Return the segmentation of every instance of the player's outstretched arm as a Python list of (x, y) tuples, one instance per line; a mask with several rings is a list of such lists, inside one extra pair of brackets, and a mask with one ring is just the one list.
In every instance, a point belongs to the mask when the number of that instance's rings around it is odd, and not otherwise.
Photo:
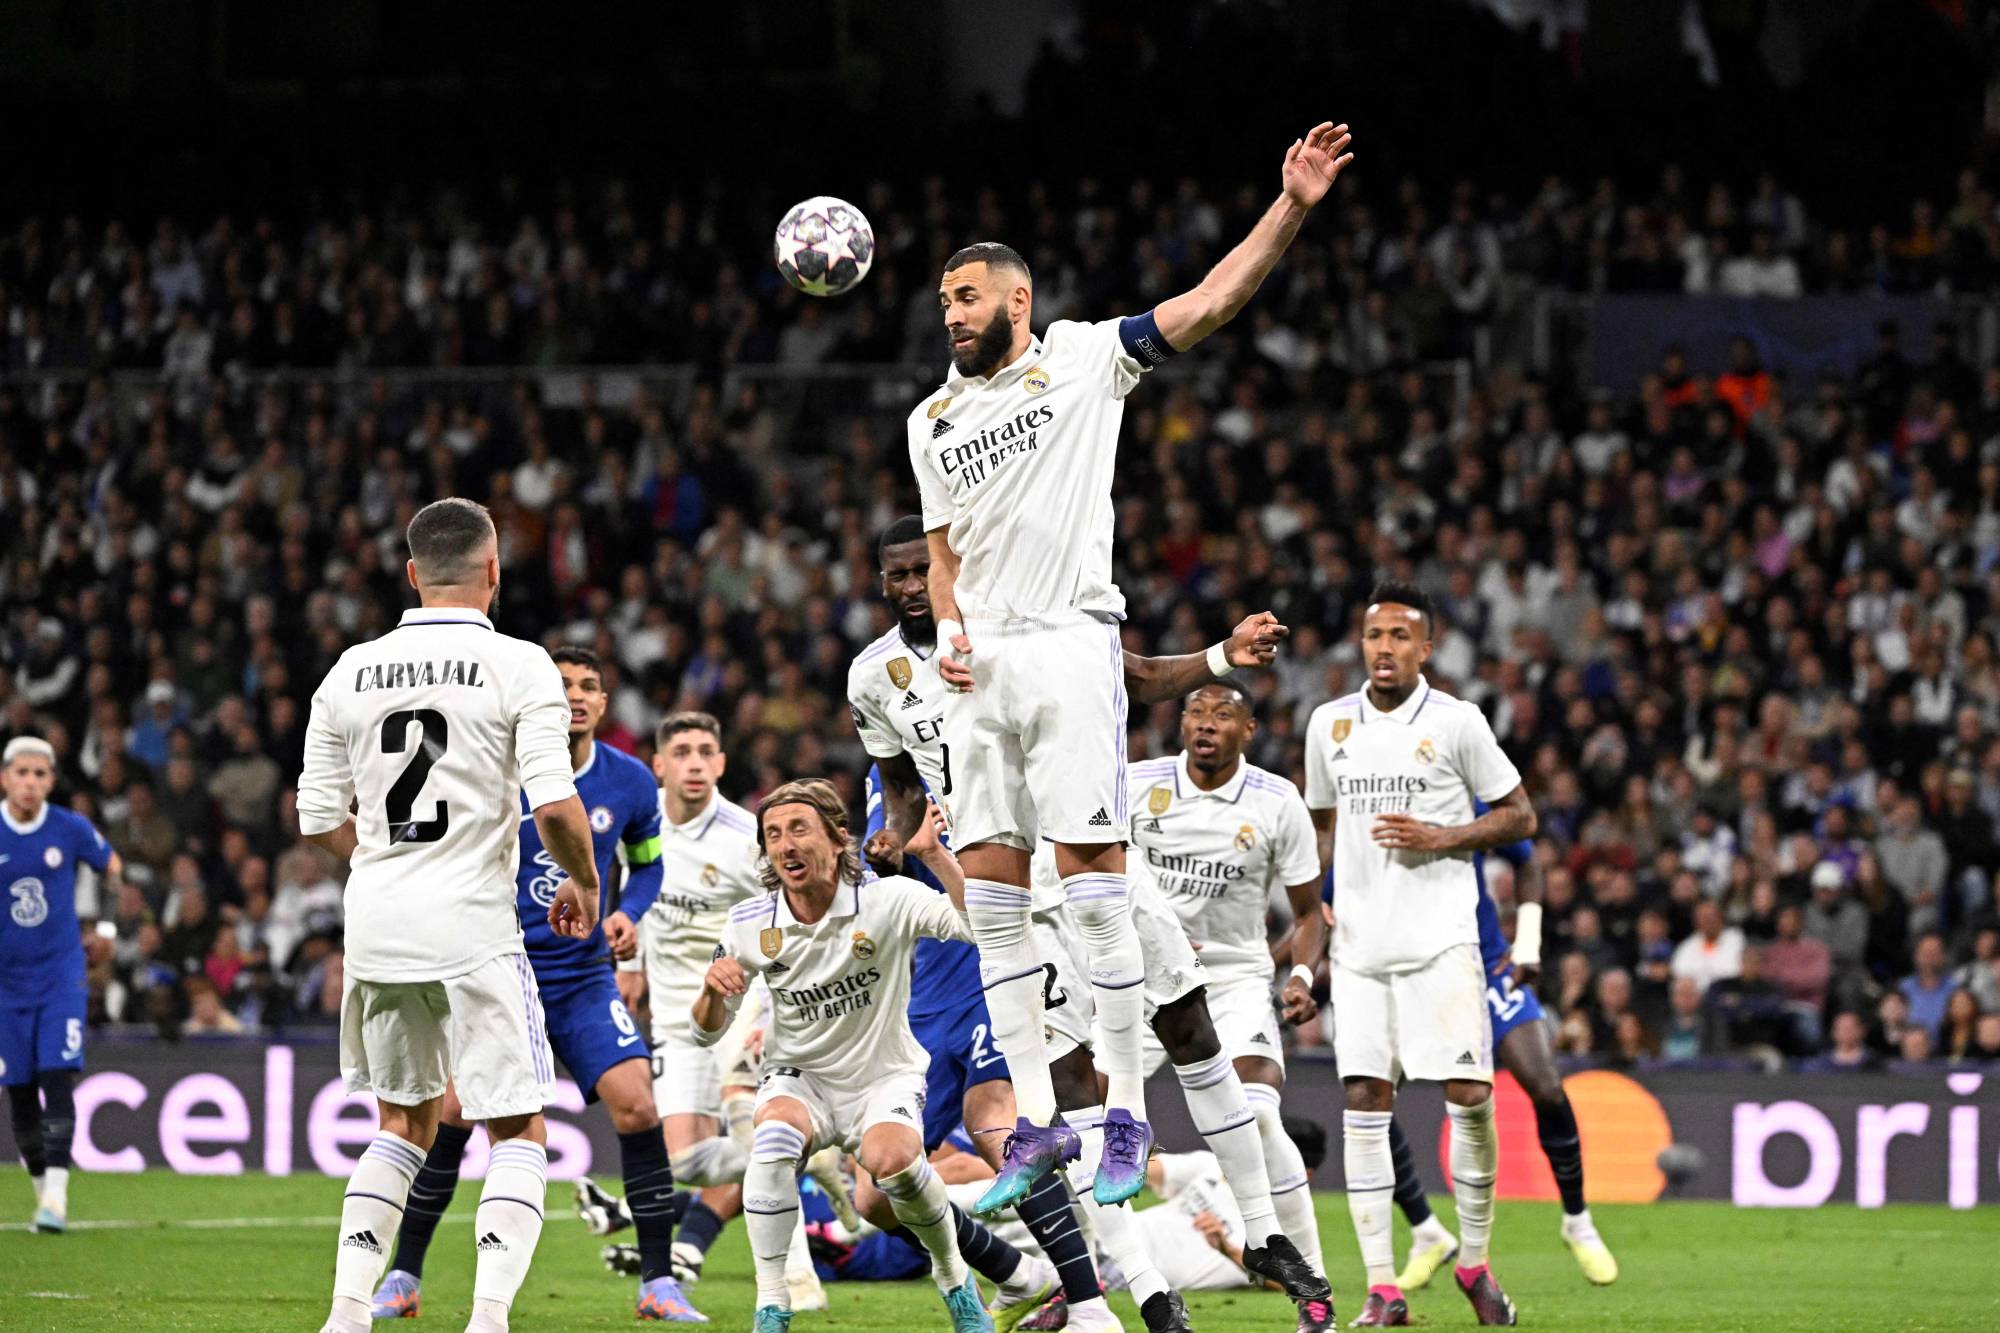
[(1352, 161), (1353, 155), (1345, 151), (1351, 141), (1347, 125), (1321, 124), (1287, 149), (1281, 174), (1282, 192), (1245, 239), (1229, 252), (1193, 290), (1161, 303), (1154, 313), (1160, 333), (1175, 351), (1184, 353), (1237, 315), (1261, 285), (1298, 232), (1307, 213), (1322, 199), (1340, 172)]
[(1443, 826), (1425, 823), (1406, 813), (1382, 814), (1370, 830), (1376, 845), (1398, 850), (1439, 853), (1467, 853), (1489, 850), (1533, 836), (1539, 824), (1525, 786), (1517, 786), (1485, 814), (1462, 826)]
[(692, 1005), (690, 1013), (693, 1037), (699, 1045), (708, 1046), (719, 1040), (731, 1023), (749, 987), (748, 975), (738, 960), (717, 949), (718, 955), (712, 962), (705, 976), (703, 989)]
[(1510, 954), (1520, 985), (1533, 988), (1539, 980), (1542, 969), (1542, 888), (1540, 866), (1530, 857), (1514, 865), (1514, 879), (1516, 906), (1515, 936)]
[(1123, 654), (1125, 684), (1134, 702), (1149, 705), (1178, 698), (1237, 669), (1270, 666), (1280, 641), (1291, 632), (1270, 611), (1252, 614), (1237, 625), (1231, 636), (1202, 653), (1160, 657), (1143, 657), (1128, 651)]
[(876, 767), (881, 776), (883, 827), (869, 836), (861, 850), (878, 875), (901, 874), (904, 851), (926, 822), (926, 794), (922, 779), (913, 759), (906, 751), (891, 757), (876, 759)]
[(573, 793), (566, 798), (541, 805), (532, 812), (543, 843), (568, 877), (558, 888), (549, 910), (549, 925), (559, 935), (579, 939), (587, 937), (596, 926), (600, 897), (600, 888), (588, 815), (580, 797)]
[(943, 840), (949, 831), (947, 818), (935, 799), (926, 799), (924, 815), (916, 832), (907, 842), (905, 850), (922, 861), (946, 890), (953, 908), (960, 912), (964, 912), (965, 878), (961, 867)]
[(1312, 996), (1312, 986), (1319, 965), (1326, 957), (1326, 923), (1320, 911), (1320, 878), (1287, 886), (1287, 896), (1294, 915), (1294, 924), (1288, 935), (1291, 944), (1290, 961), (1293, 968), (1280, 991), (1284, 1020), (1294, 1026), (1310, 1022), (1317, 1014), (1317, 1005)]

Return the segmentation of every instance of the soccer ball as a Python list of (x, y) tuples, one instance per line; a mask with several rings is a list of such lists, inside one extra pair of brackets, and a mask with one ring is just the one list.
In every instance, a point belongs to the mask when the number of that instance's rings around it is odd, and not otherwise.
[(776, 230), (774, 252), (776, 266), (790, 286), (809, 295), (825, 297), (843, 294), (860, 282), (872, 266), (875, 244), (873, 229), (858, 207), (831, 196), (816, 196), (797, 204), (788, 212)]

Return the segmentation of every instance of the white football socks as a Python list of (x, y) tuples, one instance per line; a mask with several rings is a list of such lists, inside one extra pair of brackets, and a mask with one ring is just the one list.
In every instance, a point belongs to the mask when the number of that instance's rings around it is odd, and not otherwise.
[(1474, 1108), (1446, 1103), (1452, 1129), (1450, 1159), (1461, 1249), (1457, 1262), (1463, 1268), (1476, 1268), (1487, 1262), (1493, 1214), (1493, 1198), (1497, 1167), (1497, 1139), (1495, 1133), (1492, 1101), (1489, 1097)]
[(991, 880), (967, 879), (965, 891), (966, 916), (979, 952), (981, 973), (993, 1039), (1007, 1059), (1019, 1114), (1039, 1126), (1052, 1124), (1057, 1111), (1044, 1034), (1043, 963), (1031, 934), (1029, 890)]
[(1343, 1160), (1346, 1174), (1347, 1200), (1370, 1287), (1395, 1284), (1392, 1225), (1394, 1170), (1388, 1132), (1393, 1113), (1346, 1110), (1343, 1119)]
[(745, 1222), (755, 1264), (758, 1308), (771, 1306), (791, 1310), (791, 1295), (785, 1272), (793, 1235), (800, 1213), (797, 1173), (806, 1152), (806, 1136), (786, 1122), (773, 1120), (756, 1126), (749, 1163), (743, 1179), (743, 1203)]
[(1215, 1156), (1242, 1214), (1247, 1247), (1265, 1247), (1272, 1233), (1280, 1231), (1256, 1117), (1246, 1098), (1246, 1091), (1227, 1053), (1219, 1053), (1207, 1060), (1174, 1068), (1195, 1126)]
[(548, 1155), (544, 1146), (523, 1137), (494, 1143), (474, 1222), (476, 1261), (474, 1291), (476, 1315), (503, 1326), (507, 1313), (527, 1274), (543, 1227)]
[(1279, 1089), (1255, 1081), (1243, 1084), (1246, 1097), (1255, 1112), (1261, 1147), (1270, 1185), (1271, 1197), (1279, 1224), (1317, 1274), (1325, 1276), (1322, 1248), (1309, 1178), (1300, 1150), (1283, 1128)]
[(380, 1131), (364, 1151), (351, 1176), (343, 1199), (334, 1277), (332, 1315), (335, 1322), (368, 1324), (373, 1293), (390, 1255), (411, 1184), (424, 1163), (425, 1151), (399, 1136)]
[(674, 1179), (680, 1186), (717, 1186), (740, 1183), (743, 1179), (749, 1156), (745, 1149), (731, 1137), (718, 1135), (703, 1140), (671, 1156), (670, 1165)]
[(946, 1188), (926, 1159), (921, 1156), (897, 1174), (876, 1178), (876, 1184), (889, 1199), (899, 1222), (917, 1237), (931, 1256), (934, 1279), (942, 1293), (949, 1294), (963, 1286), (968, 1272), (956, 1240), (956, 1226)]
[(1093, 873), (1064, 877), (1062, 883), (1072, 917), (1083, 940), (1086, 966), (1102, 1038), (1093, 1054), (1098, 1067), (1107, 1079), (1106, 1107), (1124, 1109), (1135, 1119), (1146, 1119), (1143, 1063), (1141, 1045), (1145, 1015), (1144, 960), (1131, 912), (1127, 881), (1124, 874)]
[(38, 1185), (38, 1198), (42, 1206), (50, 1208), (57, 1212), (67, 1214), (67, 1188), (70, 1176), (70, 1168), (52, 1166), (47, 1168)]

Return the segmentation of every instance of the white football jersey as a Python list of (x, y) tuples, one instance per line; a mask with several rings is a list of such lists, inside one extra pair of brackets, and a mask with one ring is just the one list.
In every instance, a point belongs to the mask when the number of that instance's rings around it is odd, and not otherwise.
[(306, 834), (331, 832), (353, 813), (358, 838), (345, 891), (347, 972), (358, 979), (381, 983), (435, 980), (464, 974), (495, 956), (524, 948), (515, 906), (520, 791), (534, 810), (575, 794), (568, 742), (569, 711), (559, 670), (541, 646), (495, 633), (487, 617), (462, 607), (406, 610), (396, 630), (345, 651), (314, 694), (297, 797), (299, 825)]
[(1202, 964), (1219, 975), (1271, 976), (1273, 969), (1267, 943), (1266, 912), (1273, 895), (1291, 884), (1317, 881), (1320, 871), (1315, 833), (1304, 801), (1292, 783), (1243, 760), (1224, 785), (1208, 793), (1193, 785), (1184, 754), (1134, 763), (1127, 771), (1132, 844), (1128, 854), (1129, 874), (1149, 876), (1163, 900), (1172, 906), (1189, 938), (1200, 946)]
[[(763, 1071), (794, 1069), (846, 1085), (866, 1084), (890, 1073), (925, 1072), (930, 1058), (911, 1032), (907, 1016), (913, 953), (919, 937), (971, 941), (969, 929), (947, 896), (902, 875), (859, 884), (842, 883), (827, 914), (812, 925), (798, 922), (780, 891), (732, 907), (717, 955), (736, 957), (753, 979), (761, 976), (769, 985), (770, 1007), (763, 1052)], [(695, 1039), (707, 1045), (720, 1036), (696, 1027)]]
[(909, 645), (899, 628), (893, 628), (859, 653), (850, 666), (847, 686), (850, 711), (865, 749), (872, 758), (883, 759), (909, 753), (929, 792), (945, 802), (951, 794), (948, 753), (940, 739), (947, 689), (937, 671), (935, 655)]
[(1161, 1154), (1168, 1167), (1160, 1205), (1139, 1210), (1133, 1215), (1156, 1267), (1163, 1273), (1173, 1272), (1175, 1285), (1182, 1290), (1219, 1290), (1255, 1285), (1255, 1280), (1225, 1255), (1211, 1246), (1194, 1224), (1195, 1217), (1206, 1211), (1221, 1221), (1227, 1241), (1240, 1247), (1247, 1240), (1243, 1219), (1232, 1190), (1211, 1153)]
[(1128, 352), (1121, 339), (1119, 319), (1091, 323), (1057, 321), (1019, 357), (989, 378), (951, 377), (907, 418), (908, 445), (922, 500), (922, 519), (928, 531), (949, 525), (951, 549), (962, 559), (954, 591), (963, 617), (1012, 617), (1080, 610), (1122, 617), (1125, 602), (1112, 578), (1112, 480), (1124, 398), (1148, 368)]
[(1445, 826), (1465, 825), (1474, 819), (1473, 798), (1494, 804), (1520, 784), (1520, 776), (1477, 707), (1442, 693), (1421, 678), (1412, 694), (1391, 713), (1375, 709), (1364, 690), (1321, 705), (1311, 716), (1306, 742), (1307, 806), (1336, 811), (1333, 856), (1335, 931), (1331, 954), (1335, 965), (1372, 975), (1414, 970), (1453, 945), (1477, 942), (1476, 903), (1480, 890), (1471, 853), (1420, 853), (1379, 847), (1370, 834), (1377, 815), (1406, 812), (1425, 822)]
[(705, 971), (724, 929), (730, 907), (766, 892), (760, 881), (755, 816), (715, 791), (706, 806), (684, 825), (670, 822), (664, 791), (660, 792), (663, 878), (659, 897), (640, 922), (645, 958), (659, 964)]

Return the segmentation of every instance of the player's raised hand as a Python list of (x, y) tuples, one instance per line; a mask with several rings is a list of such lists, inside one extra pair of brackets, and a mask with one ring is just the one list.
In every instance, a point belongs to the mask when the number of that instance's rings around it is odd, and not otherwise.
[(969, 660), (974, 648), (962, 627), (948, 621), (940, 622), (942, 626), (953, 630), (946, 639), (946, 650), (938, 654), (939, 675), (946, 685), (953, 693), (970, 693), (975, 682)]
[(942, 849), (944, 837), (949, 833), (949, 819), (934, 797), (926, 796), (926, 817), (916, 832), (905, 845), (904, 850), (922, 860)]
[(863, 855), (878, 876), (885, 877), (902, 873), (904, 856), (895, 834), (891, 829), (885, 827), (870, 835), (862, 849)]
[(1353, 154), (1345, 151), (1352, 140), (1347, 126), (1323, 122), (1287, 149), (1282, 172), (1282, 189), (1285, 196), (1304, 208), (1311, 208), (1322, 199), (1338, 175), (1353, 159)]
[(714, 959), (704, 977), (704, 987), (707, 992), (728, 999), (746, 994), (748, 987), (747, 977), (740, 963), (733, 957), (724, 956)]
[(604, 919), (603, 926), (607, 943), (614, 958), (619, 961), (626, 961), (637, 955), (638, 937), (636, 927), (628, 915), (622, 911), (614, 911)]
[(573, 879), (565, 878), (558, 887), (549, 908), (547, 919), (552, 930), (559, 936), (580, 940), (587, 937), (596, 926), (598, 909), (598, 889), (594, 885), (586, 892)]
[(1279, 643), (1290, 634), (1289, 628), (1278, 621), (1273, 612), (1263, 611), (1247, 617), (1236, 626), (1226, 644), (1225, 653), (1229, 662), (1236, 667), (1266, 667), (1273, 661)]
[(1371, 829), (1371, 837), (1377, 845), (1395, 850), (1422, 852), (1433, 852), (1445, 850), (1447, 843), (1446, 831), (1438, 826), (1421, 821), (1406, 813), (1390, 813), (1379, 816)]

